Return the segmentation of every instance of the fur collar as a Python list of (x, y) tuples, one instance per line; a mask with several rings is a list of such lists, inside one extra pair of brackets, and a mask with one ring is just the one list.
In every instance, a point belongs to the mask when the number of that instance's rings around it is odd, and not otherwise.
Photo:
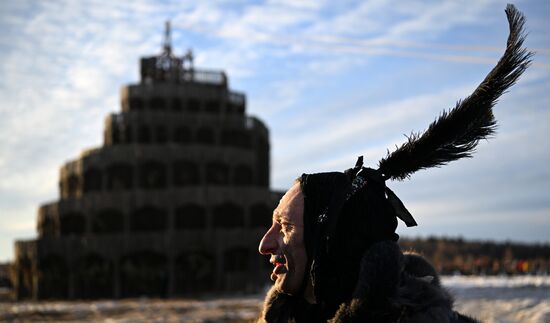
[(453, 298), (440, 284), (439, 278), (435, 270), (423, 257), (413, 253), (402, 254), (396, 242), (384, 241), (371, 246), (361, 260), (361, 267), (355, 290), (350, 299), (339, 304), (330, 304), (323, 306), (308, 303), (302, 298), (280, 293), (271, 288), (265, 299), (262, 314), (258, 322), (366, 322), (477, 322), (477, 321), (453, 311)]

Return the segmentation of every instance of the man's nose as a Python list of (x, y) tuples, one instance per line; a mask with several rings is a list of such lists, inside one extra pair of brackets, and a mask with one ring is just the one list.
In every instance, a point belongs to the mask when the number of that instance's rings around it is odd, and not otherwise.
[(272, 226), (265, 234), (260, 242), (259, 247), (259, 253), (263, 255), (274, 254), (278, 247), (278, 245), (276, 237), (274, 234), (274, 227)]

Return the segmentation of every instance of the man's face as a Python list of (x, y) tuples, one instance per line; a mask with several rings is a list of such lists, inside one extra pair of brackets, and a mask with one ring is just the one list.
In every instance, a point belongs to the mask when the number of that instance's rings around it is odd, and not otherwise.
[(263, 255), (271, 255), (270, 261), (275, 267), (271, 275), (271, 279), (275, 282), (275, 286), (278, 291), (289, 294), (294, 295), (299, 292), (305, 275), (307, 256), (303, 239), (303, 234), (304, 230), (303, 225), (304, 199), (299, 183), (295, 183), (286, 193), (282, 198), (273, 213), (273, 223), (262, 239), (259, 246), (259, 252)]

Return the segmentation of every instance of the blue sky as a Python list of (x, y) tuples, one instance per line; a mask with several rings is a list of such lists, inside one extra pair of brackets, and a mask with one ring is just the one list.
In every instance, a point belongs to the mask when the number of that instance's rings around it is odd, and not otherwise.
[[(173, 28), (173, 47), (179, 56), (192, 47), (197, 67), (226, 70), (232, 89), (247, 93), (248, 113), (262, 118), (271, 130), (271, 187), (284, 190), (302, 172), (342, 170), (353, 166), (357, 155), (365, 155), (366, 164), (375, 167), (388, 150), (405, 140), (404, 134), (423, 130), (444, 109), (448, 109), (474, 89), (496, 63), (504, 49), (508, 30), (504, 10), (506, 1), (476, 1), (467, 3), (452, 1), (131, 1), (3, 1), (0, 5), (0, 181), (0, 261), (13, 258), (13, 240), (35, 238), (37, 206), (58, 198), (58, 171), (63, 162), (77, 157), (82, 150), (101, 145), (104, 116), (119, 110), (119, 90), (122, 85), (138, 81), (138, 58), (160, 52), (164, 21), (170, 18)], [(550, 126), (550, 22), (550, 1), (516, 1), (516, 5), (527, 16), (527, 47), (537, 52), (532, 66), (494, 109), (499, 127), (495, 138), (481, 142), (474, 158), (457, 161), (445, 167), (416, 173), (409, 181), (388, 182), (420, 224), (414, 228), (399, 227), (398, 233), (407, 236), (447, 235), (478, 239), (550, 242)]]

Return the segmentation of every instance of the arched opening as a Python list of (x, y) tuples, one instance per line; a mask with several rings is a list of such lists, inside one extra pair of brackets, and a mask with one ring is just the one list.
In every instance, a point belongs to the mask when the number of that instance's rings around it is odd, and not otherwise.
[(161, 97), (154, 97), (149, 100), (149, 109), (154, 110), (165, 110), (166, 108), (166, 100)]
[(240, 165), (236, 166), (233, 175), (233, 180), (232, 182), (236, 185), (240, 186), (244, 186), (253, 184), (253, 177), (252, 170), (249, 166), (240, 164), (242, 165)]
[(138, 143), (150, 143), (151, 141), (151, 133), (150, 128), (146, 125), (140, 125), (138, 128)]
[(244, 115), (245, 109), (245, 108), (244, 104), (239, 104), (235, 106), (235, 112), (240, 115)]
[(127, 143), (132, 143), (133, 141), (133, 136), (132, 127), (128, 125), (125, 125), (124, 130), (124, 142)]
[(176, 292), (179, 294), (185, 294), (209, 291), (213, 289), (215, 280), (215, 260), (213, 256), (205, 252), (191, 252), (181, 253), (176, 259), (176, 266), (175, 270), (176, 274)]
[(227, 165), (219, 162), (211, 162), (206, 165), (206, 180), (208, 184), (221, 185), (227, 185), (229, 182), (229, 170)]
[(121, 135), (119, 127), (113, 124), (112, 128), (111, 129), (111, 141), (113, 145), (118, 144), (121, 142)]
[(187, 101), (187, 110), (191, 113), (195, 113), (199, 112), (200, 108), (200, 102), (198, 99), (194, 98), (189, 98)]
[(193, 203), (184, 205), (176, 209), (175, 214), (175, 223), (176, 229), (180, 230), (185, 229), (202, 229), (206, 228), (206, 209), (202, 206)]
[(99, 191), (102, 189), (102, 173), (99, 169), (92, 167), (85, 171), (84, 176), (84, 192), (88, 192)]
[(66, 184), (64, 179), (62, 178), (61, 177), (58, 183), (59, 191), (62, 198), (68, 197), (68, 191), (67, 184)]
[(183, 101), (179, 98), (172, 98), (171, 103), (171, 107), (172, 111), (180, 112), (183, 111)]
[(250, 251), (245, 248), (241, 247), (236, 247), (238, 248), (234, 248), (226, 250), (223, 255), (223, 272), (241, 272), (246, 271), (249, 267), (250, 255)]
[(256, 203), (250, 207), (250, 226), (260, 228), (270, 228), (272, 221), (272, 209), (263, 203)]
[(174, 185), (180, 187), (194, 185), (199, 185), (199, 168), (197, 164), (193, 162), (187, 161), (177, 161), (173, 163)]
[(197, 142), (204, 144), (210, 145), (214, 144), (215, 141), (214, 134), (213, 130), (207, 127), (202, 127), (198, 129), (197, 134)]
[(167, 226), (167, 216), (166, 211), (157, 207), (151, 206), (146, 206), (135, 210), (132, 214), (130, 227), (132, 232), (157, 232), (166, 230)]
[(165, 256), (156, 252), (146, 251), (142, 251), (130, 254), (122, 258), (121, 263), (121, 293), (122, 297), (136, 297), (145, 295), (149, 296), (166, 297), (168, 290), (168, 275), (167, 260)]
[(75, 174), (70, 174), (67, 180), (67, 192), (68, 197), (75, 197), (77, 196), (80, 189), (80, 182), (79, 177)]
[(82, 235), (85, 231), (86, 224), (85, 223), (85, 217), (80, 213), (75, 212), (71, 213), (67, 213), (60, 216), (60, 231), (62, 236), (77, 235)]
[(54, 219), (54, 215), (45, 213), (46, 214), (42, 213), (38, 218), (38, 231), (39, 237), (55, 237), (59, 231), (58, 230), (58, 225), (56, 220)]
[(237, 114), (237, 106), (234, 104), (233, 103), (229, 103), (227, 106), (227, 110), (232, 114)]
[(237, 247), (226, 250), (223, 254), (223, 274), (224, 280), (223, 280), (225, 289), (230, 290), (244, 290), (250, 286), (250, 275), (253, 274), (249, 271), (250, 267), (250, 251), (242, 247)]
[(76, 262), (75, 279), (75, 294), (76, 298), (88, 299), (107, 298), (113, 297), (113, 267), (111, 262), (97, 254), (89, 254), (81, 258)]
[(33, 272), (33, 268), (32, 263), (28, 255), (24, 254), (16, 259), (16, 266), (15, 266), (17, 278), (15, 282), (16, 286), (17, 295), (18, 299), (24, 299), (28, 298), (32, 296), (32, 291), (34, 290), (34, 286), (33, 282), (36, 275)]
[(220, 108), (221, 106), (219, 101), (217, 100), (210, 100), (206, 102), (205, 107), (205, 112), (215, 114), (220, 112)]
[(189, 143), (191, 140), (191, 133), (189, 129), (184, 126), (180, 126), (175, 128), (174, 135), (174, 142), (181, 144)]
[(130, 110), (142, 110), (143, 108), (143, 100), (140, 98), (135, 97), (130, 99)]
[(124, 217), (123, 213), (115, 209), (103, 209), (96, 213), (93, 219), (92, 224), (92, 230), (94, 233), (101, 234), (118, 233), (123, 232), (124, 222)]
[(143, 163), (139, 165), (139, 173), (140, 187), (144, 189), (160, 189), (166, 187), (166, 169), (164, 164), (157, 162), (153, 161), (149, 161)]
[(63, 299), (68, 297), (68, 268), (65, 260), (60, 256), (52, 254), (39, 260), (38, 264), (39, 278), (39, 282), (38, 295), (40, 299)]
[(120, 163), (116, 163), (108, 166), (107, 171), (107, 190), (120, 190), (131, 189), (133, 186), (133, 168), (130, 164)]
[(157, 125), (155, 128), (155, 134), (156, 142), (162, 144), (167, 142), (168, 136), (166, 127), (163, 125)]
[(251, 142), (249, 134), (245, 131), (239, 130), (225, 130), (221, 138), (222, 140), (222, 145), (229, 146), (244, 148), (251, 148)]
[(213, 226), (216, 228), (236, 228), (244, 226), (244, 210), (239, 206), (232, 203), (228, 202), (217, 206), (214, 209)]

